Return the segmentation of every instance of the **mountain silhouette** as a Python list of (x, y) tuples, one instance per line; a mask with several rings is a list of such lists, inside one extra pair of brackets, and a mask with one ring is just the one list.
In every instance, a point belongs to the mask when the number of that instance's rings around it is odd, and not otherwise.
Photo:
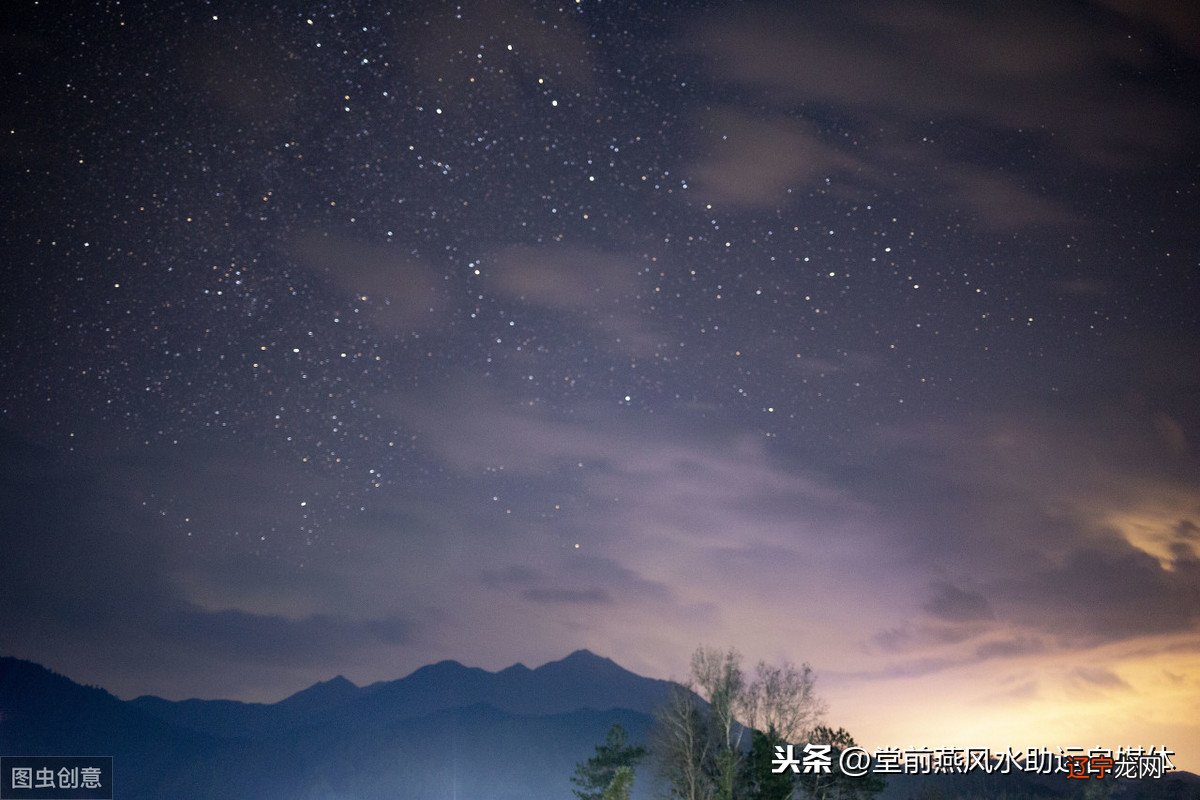
[[(423, 667), (402, 678), (361, 687), (338, 675), (271, 704), (218, 700), (171, 701), (147, 696), (124, 702), (100, 688), (83, 686), (32, 662), (0, 657), (0, 755), (112, 755), (117, 796), (125, 800), (333, 800), (338, 797), (371, 800), (570, 800), (573, 767), (590, 756), (612, 723), (622, 724), (635, 744), (647, 742), (655, 710), (667, 697), (671, 683), (636, 675), (612, 661), (582, 649), (532, 670), (520, 663), (494, 673), (448, 660)], [(879, 800), (949, 800), (957, 797), (1070, 798), (1080, 789), (1056, 775), (893, 775)], [(1194, 800), (1200, 797), (1200, 779), (1185, 772), (1162, 779), (1112, 785), (1113, 800)], [(638, 769), (633, 798), (645, 800), (662, 794), (649, 763)]]
[(621, 708), (649, 715), (667, 698), (670, 682), (644, 678), (586, 650), (579, 650), (562, 659), (531, 670), (520, 663), (495, 673), (447, 660), (420, 668), (402, 679), (358, 687), (343, 678), (319, 683), (277, 703), (269, 705), (222, 700), (190, 700), (174, 702), (152, 697), (137, 697), (132, 704), (173, 725), (224, 738), (272, 737), (299, 727), (375, 726), (424, 716), (443, 710), (483, 705), (518, 715), (546, 715), (584, 709), (603, 710)]
[[(642, 677), (588, 651), (581, 651), (534, 669), (519, 664), (494, 673), (448, 660), (420, 668), (404, 678), (360, 687), (341, 676), (316, 684), (272, 705), (223, 700), (170, 701), (148, 695), (124, 702), (101, 689), (83, 686), (34, 663), (0, 657), (0, 753), (8, 755), (113, 755), (114, 779), (122, 798), (214, 798), (421, 798), (472, 798), (476, 800), (533, 800), (571, 797), (569, 779), (576, 763), (589, 757), (611, 724), (622, 724), (635, 742), (646, 740), (654, 709), (667, 696), (671, 683)], [(642, 781), (634, 797), (649, 797), (649, 779)]]

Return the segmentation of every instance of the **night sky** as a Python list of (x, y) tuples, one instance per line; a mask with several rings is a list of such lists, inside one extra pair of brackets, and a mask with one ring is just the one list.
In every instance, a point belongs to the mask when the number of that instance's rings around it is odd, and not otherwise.
[(1168, 746), (1182, 768), (1200, 768), (1200, 10), (1185, 3), (1104, 2), (704, 4), (554, 3), (67, 3), (22, 1), (4, 21), (0, 370), (0, 649), (118, 693), (274, 700), (339, 673), (363, 684), (448, 658), (491, 669), (550, 661), (584, 646), (645, 675), (682, 678), (696, 645), (737, 646), (748, 659), (811, 661), (834, 723), (870, 746)]

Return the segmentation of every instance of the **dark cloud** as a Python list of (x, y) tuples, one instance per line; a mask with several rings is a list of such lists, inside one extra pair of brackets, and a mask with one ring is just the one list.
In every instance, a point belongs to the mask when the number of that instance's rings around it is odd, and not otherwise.
[(834, 143), (826, 143), (812, 124), (784, 116), (764, 118), (747, 110), (720, 108), (707, 112), (696, 124), (702, 139), (697, 145), (701, 159), (690, 169), (697, 187), (704, 196), (718, 202), (761, 208), (768, 208), (787, 202), (791, 190), (806, 190), (832, 176), (853, 181), (854, 173), (866, 168), (855, 156), (845, 153)]
[(986, 599), (982, 595), (962, 589), (949, 583), (939, 582), (933, 586), (934, 595), (924, 606), (925, 611), (936, 618), (952, 622), (967, 622), (993, 619), (995, 615)]
[(1079, 667), (1072, 671), (1072, 678), (1089, 689), (1122, 690), (1127, 691), (1133, 689), (1127, 682), (1111, 671), (1103, 668), (1089, 667)]
[(996, 627), (987, 625), (921, 625), (882, 631), (874, 637), (873, 642), (887, 659), (886, 666), (862, 676), (875, 680), (932, 675), (995, 660), (1004, 661), (1048, 654), (1052, 648), (1040, 637), (1026, 634), (1010, 635), (996, 632)]
[(602, 588), (594, 587), (587, 589), (563, 588), (533, 588), (525, 590), (521, 595), (526, 599), (542, 603), (560, 603), (574, 605), (612, 605), (612, 595)]
[[(295, 257), (329, 282), (342, 294), (346, 305), (344, 314), (353, 314), (356, 306), (364, 307), (369, 321), (384, 330), (403, 334), (440, 327), (445, 324), (449, 306), (449, 292), (446, 282), (437, 270), (396, 246), (369, 244), (326, 234), (311, 233), (300, 238), (294, 245)], [(320, 343), (306, 341), (305, 346), (320, 347)]]
[[(0, 598), (0, 615), (9, 621), (0, 632), (0, 651), (52, 662), (114, 690), (141, 693), (151, 686), (171, 694), (178, 689), (169, 681), (159, 683), (165, 673), (187, 674), (194, 691), (217, 692), (271, 685), (296, 668), (323, 669), (330, 661), (375, 648), (411, 643), (420, 626), (403, 615), (364, 618), (318, 613), (267, 613), (230, 607), (205, 608), (188, 596), (195, 591), (214, 601), (261, 603), (269, 595), (277, 606), (322, 589), (309, 581), (299, 593), (292, 571), (258, 560), (252, 552), (243, 552), (237, 560), (255, 576), (255, 592), (228, 588), (230, 575), (223, 558), (210, 564), (218, 570), (214, 576), (184, 565), (191, 558), (186, 534), (166, 538), (160, 517), (140, 510), (137, 495), (170, 492), (174, 482), (183, 480), (218, 507), (230, 502), (246, 513), (270, 503), (262, 477), (248, 485), (235, 470), (217, 486), (198, 481), (194, 472), (162, 471), (152, 480), (153, 463), (136, 462), (117, 471), (68, 468), (48, 450), (9, 435), (2, 442), (4, 470), (0, 477), (0, 524), (10, 541), (19, 542), (0, 563), (0, 579), (7, 589)], [(266, 528), (252, 522), (243, 531), (248, 535)], [(210, 469), (223, 462), (206, 461)], [(77, 659), (90, 652), (85, 664)], [(37, 481), (36, 492), (26, 482)]]
[(983, 228), (1006, 231), (1026, 229), (1035, 226), (1059, 226), (1075, 221), (1073, 214), (1059, 202), (1048, 199), (1043, 193), (1024, 185), (1025, 181), (978, 168), (959, 166), (945, 172), (945, 177), (954, 193), (975, 212), (975, 218)]
[[(900, 4), (861, 4), (849, 10), (838, 4), (821, 3), (781, 12), (764, 6), (714, 17), (697, 24), (691, 35), (716, 68), (772, 100), (794, 103), (827, 103), (859, 115), (867, 122), (903, 124), (915, 132), (932, 116), (967, 119), (984, 128), (1018, 129), (1050, 127), (1067, 137), (1062, 146), (1074, 157), (1127, 165), (1184, 144), (1185, 118), (1179, 116), (1168, 96), (1121, 86), (1118, 67), (1148, 70), (1169, 68), (1120, 24), (1089, 13), (1083, 8), (991, 3), (967, 9), (949, 3), (909, 2)], [(1143, 125), (1151, 119), (1161, 124), (1158, 131), (1146, 137)], [(1096, 93), (1097, 80), (1112, 91)]]
[(1113, 541), (1107, 548), (1081, 548), (1068, 552), (1056, 563), (1033, 568), (1027, 576), (1009, 579), (1004, 588), (1021, 601), (1015, 613), (1021, 622), (1034, 628), (1048, 631), (1069, 642), (1093, 642), (1163, 633), (1194, 630), (1200, 617), (1200, 562), (1185, 562), (1168, 571), (1155, 558), (1122, 542)]
[(983, 642), (974, 649), (974, 657), (981, 660), (996, 658), (1012, 658), (1039, 654), (1044, 652), (1048, 649), (1042, 639), (1030, 636), (1018, 636), (1005, 639), (1000, 639)]
[(493, 586), (526, 586), (536, 583), (544, 578), (540, 571), (526, 565), (511, 565), (500, 569), (491, 569), (483, 571), (480, 576), (485, 584)]
[[(852, 194), (915, 183), (931, 187), (948, 211), (997, 232), (1079, 223), (1081, 215), (1071, 202), (1049, 188), (1041, 171), (997, 168), (989, 155), (961, 151), (929, 134), (944, 124), (988, 133), (1000, 146), (1044, 152), (1046, 157), (1080, 162), (1084, 168), (1148, 169), (1185, 148), (1196, 116), (1181, 112), (1169, 82), (1175, 62), (1145, 33), (1131, 34), (1125, 22), (1081, 7), (989, 3), (970, 7), (916, 0), (898, 4), (812, 3), (786, 9), (762, 4), (710, 14), (687, 27), (686, 40), (709, 65), (714, 80), (751, 96), (757, 103), (724, 111), (709, 125), (720, 145), (709, 145), (691, 171), (714, 199), (751, 206), (777, 201), (785, 188), (832, 180), (832, 191)], [(807, 132), (811, 120), (838, 119), (848, 134), (823, 141)], [(1132, 73), (1148, 76), (1133, 85), (1120, 77)]]
[(918, 624), (881, 631), (873, 637), (873, 643), (885, 651), (896, 652), (906, 652), (940, 646), (957, 644), (978, 637), (984, 629), (975, 625), (954, 625)]
[(666, 337), (650, 323), (640, 301), (647, 290), (642, 279), (643, 264), (629, 256), (561, 245), (536, 247), (512, 246), (499, 249), (486, 260), (486, 281), (502, 296), (554, 314), (557, 324), (565, 329), (576, 329), (581, 337), (588, 336), (610, 349), (648, 357), (666, 349)]
[(987, 699), (988, 703), (1007, 706), (1015, 702), (1022, 703), (1038, 698), (1040, 694), (1040, 687), (1038, 681), (1025, 681), (993, 693)]
[(617, 603), (634, 604), (668, 604), (676, 602), (675, 594), (662, 583), (645, 579), (632, 570), (611, 560), (594, 556), (581, 555), (565, 561), (553, 575), (524, 565), (511, 565), (503, 568), (486, 570), (480, 576), (485, 585), (502, 589), (511, 588), (517, 590), (522, 598), (539, 603), (554, 603), (612, 605)]
[(236, 610), (207, 611), (191, 605), (176, 603), (174, 609), (159, 609), (148, 633), (150, 637), (207, 660), (273, 665), (326, 666), (332, 658), (344, 658), (371, 644), (401, 645), (412, 641), (416, 626), (411, 620), (399, 618), (357, 620), (319, 615), (293, 619), (277, 615), (257, 614)]
[(630, 260), (581, 248), (513, 246), (497, 251), (492, 257), (488, 270), (496, 287), (507, 296), (528, 303), (575, 314), (609, 316), (621, 312), (623, 306), (633, 310), (639, 285), (639, 268)]
[(1190, 449), (1188, 437), (1182, 425), (1167, 414), (1161, 413), (1155, 416), (1155, 425), (1162, 438), (1175, 453), (1184, 454)]

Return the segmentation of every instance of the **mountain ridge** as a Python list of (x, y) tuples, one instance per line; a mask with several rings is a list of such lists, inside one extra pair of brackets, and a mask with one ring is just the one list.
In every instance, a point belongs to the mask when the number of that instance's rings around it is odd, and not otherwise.
[[(577, 762), (587, 758), (613, 722), (623, 724), (633, 740), (645, 741), (653, 721), (650, 712), (617, 707), (630, 687), (635, 705), (666, 691), (669, 683), (641, 677), (589, 652), (548, 671), (516, 665), (494, 672), (441, 661), (401, 678), (360, 688), (342, 676), (320, 681), (270, 705), (197, 699), (171, 701), (149, 695), (123, 701), (102, 689), (83, 686), (36, 663), (0, 657), (0, 753), (29, 755), (104, 754), (114, 757), (114, 779), (126, 800), (249, 798), (264, 800), (303, 797), (411, 798), (470, 797), (480, 800), (538, 800), (571, 796), (568, 778)], [(646, 800), (651, 782), (647, 777), (633, 797)], [(600, 699), (610, 700), (603, 709), (588, 707)]]
[[(270, 705), (195, 699), (171, 701), (149, 695), (123, 701), (99, 687), (86, 686), (34, 662), (0, 656), (0, 753), (7, 755), (106, 754), (114, 757), (114, 776), (125, 800), (212, 800), (357, 797), (361, 800), (434, 800), (459, 796), (480, 800), (553, 800), (570, 797), (569, 777), (576, 764), (590, 756), (612, 723), (622, 724), (635, 744), (649, 741), (655, 703), (664, 699), (672, 683), (640, 676), (588, 650), (530, 669), (521, 663), (493, 672), (447, 660), (417, 669), (402, 678), (359, 687), (341, 675), (314, 684)], [(974, 775), (893, 775), (879, 800), (945, 797), (1069, 798), (1076, 787), (1027, 775), (986, 776)], [(1181, 771), (1161, 780), (1114, 785), (1113, 800), (1195, 800), (1200, 797), (1200, 777)], [(649, 800), (658, 790), (652, 768), (640, 768), (633, 800)]]

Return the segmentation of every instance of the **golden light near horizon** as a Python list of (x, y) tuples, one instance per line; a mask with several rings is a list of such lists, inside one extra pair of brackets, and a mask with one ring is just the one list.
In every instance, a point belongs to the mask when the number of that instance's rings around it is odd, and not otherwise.
[(833, 717), (862, 732), (861, 740), (873, 747), (988, 747), (996, 750), (1041, 747), (1166, 747), (1175, 751), (1174, 764), (1182, 770), (1200, 771), (1200, 639), (1193, 634), (1140, 639), (1088, 650), (1068, 651), (954, 667), (916, 677), (841, 683), (830, 695)]

